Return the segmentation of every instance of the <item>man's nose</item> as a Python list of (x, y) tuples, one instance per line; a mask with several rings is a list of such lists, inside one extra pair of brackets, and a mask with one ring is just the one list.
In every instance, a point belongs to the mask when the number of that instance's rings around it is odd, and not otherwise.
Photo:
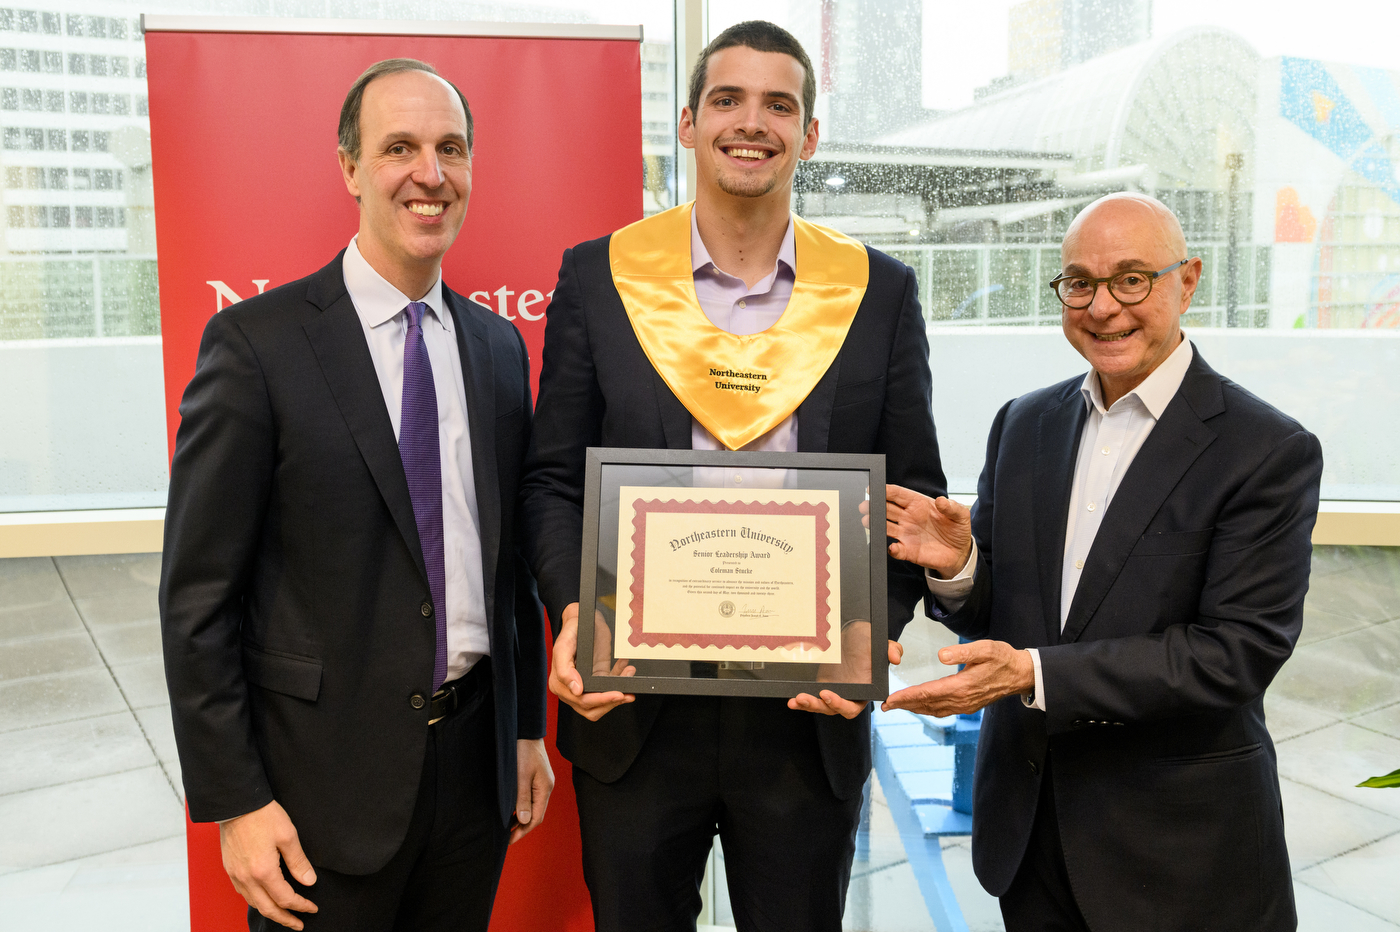
[(437, 153), (432, 150), (424, 149), (416, 161), (412, 175), (413, 181), (423, 187), (428, 188), (437, 188), (444, 182), (444, 176)]
[(766, 123), (767, 111), (761, 102), (753, 102), (747, 104), (737, 113), (736, 130), (745, 135), (758, 135), (766, 132)]
[(1099, 284), (1088, 310), (1091, 317), (1100, 320), (1106, 319), (1121, 311), (1123, 306), (1111, 293), (1106, 282)]

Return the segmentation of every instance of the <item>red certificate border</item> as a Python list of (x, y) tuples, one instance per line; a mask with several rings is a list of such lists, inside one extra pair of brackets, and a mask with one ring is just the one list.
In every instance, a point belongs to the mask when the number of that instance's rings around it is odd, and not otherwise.
[[(768, 648), (789, 647), (796, 643), (813, 643), (823, 651), (831, 647), (829, 552), (830, 534), (829, 507), (826, 503), (732, 502), (643, 500), (634, 500), (632, 574), (628, 643), (634, 646)], [(666, 513), (812, 516), (816, 518), (816, 629), (811, 639), (784, 635), (714, 635), (670, 632), (666, 633), (647, 632), (644, 628), (644, 587), (646, 528), (646, 516), (651, 513)]]

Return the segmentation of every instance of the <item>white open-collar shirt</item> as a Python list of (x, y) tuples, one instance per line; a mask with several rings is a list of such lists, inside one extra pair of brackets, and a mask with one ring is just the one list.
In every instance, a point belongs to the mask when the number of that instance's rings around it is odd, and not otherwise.
[[(480, 519), (476, 500), (462, 364), (451, 314), (445, 308), (441, 275), (421, 301), (428, 306), (421, 325), (432, 370), (438, 409), (442, 483), (447, 647), (447, 681), (463, 676), (490, 648), (485, 605)], [(351, 240), (343, 258), (343, 274), (347, 289), (361, 323), (397, 441), (400, 431), (403, 383), (404, 348), (408, 323), (404, 311), (411, 300), (370, 266), (358, 249), (357, 238)]]
[[(1194, 355), (1190, 343), (1183, 334), (1179, 345), (1144, 381), (1105, 409), (1098, 373), (1090, 369), (1079, 387), (1087, 409), (1086, 422), (1081, 433), (1072, 485), (1062, 562), (1060, 625), (1062, 632), (1090, 550), (1124, 475), (1181, 385)], [(977, 558), (976, 544), (962, 572), (947, 581), (926, 572), (929, 586), (940, 605), (951, 612), (961, 605), (971, 590)], [(1028, 648), (1035, 670), (1035, 692), (1026, 705), (1046, 710), (1039, 650)]]

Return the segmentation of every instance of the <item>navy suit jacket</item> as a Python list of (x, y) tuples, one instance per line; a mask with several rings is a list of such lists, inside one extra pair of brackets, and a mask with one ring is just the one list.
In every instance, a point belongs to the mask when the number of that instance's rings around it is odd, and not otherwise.
[[(399, 848), (407, 831), (421, 777), (431, 708), (413, 708), (413, 697), (432, 693), (435, 626), (421, 609), (431, 598), (402, 460), (360, 321), (343, 282), (341, 255), (314, 275), (241, 302), (210, 319), (202, 338), (195, 375), (184, 393), (171, 477), (160, 596), (166, 672), (189, 811), (195, 821), (225, 820), (277, 800), (289, 813), (312, 865), (357, 875), (379, 870)], [(544, 621), (518, 546), (516, 488), (532, 428), (527, 356), (521, 335), (504, 319), (444, 288), (462, 362), (482, 548), (495, 706), (495, 748), (499, 810), (504, 823), (513, 809), (516, 791), (516, 739), (544, 737)]]
[[(559, 280), (548, 314), (539, 396), (527, 478), (521, 484), (532, 566), (555, 630), (564, 607), (579, 598), (585, 448), (592, 446), (690, 450), (692, 417), (649, 362), (635, 335), (610, 274), (608, 237), (582, 243), (564, 254)], [(903, 264), (871, 248), (869, 285), (838, 356), (797, 411), (799, 452), (885, 453), (888, 480), (934, 496), (945, 492), (932, 415), (928, 345), (913, 272)], [(616, 781), (630, 768), (665, 698), (639, 695), (634, 703), (618, 707), (593, 724), (561, 703), (558, 732), (559, 749), (572, 763), (602, 782)], [(817, 731), (827, 776), (837, 797), (847, 799), (860, 792), (871, 766), (869, 710), (854, 720), (817, 716)], [(890, 638), (897, 638), (926, 589), (920, 569), (890, 561), (888, 615)]]
[(991, 894), (1005, 894), (1023, 860), (1047, 766), (1073, 892), (1090, 926), (1105, 929), (1292, 929), (1296, 925), (1274, 751), (1264, 720), (1263, 693), (1293, 649), (1301, 630), (1322, 464), (1319, 441), (1294, 421), (1211, 369), (1197, 351), (1181, 386), (1125, 474), (1091, 549), (1061, 634), (1061, 575), (1069, 502), (1079, 440), (1087, 417), (1078, 377), (1015, 399), (1001, 409), (992, 426), (972, 524), (980, 555), (970, 599), (941, 620), (964, 637), (997, 639), (1040, 652), (1047, 713), (1027, 708), (1013, 695), (994, 704), (985, 712), (976, 764), (973, 851), (975, 871)]

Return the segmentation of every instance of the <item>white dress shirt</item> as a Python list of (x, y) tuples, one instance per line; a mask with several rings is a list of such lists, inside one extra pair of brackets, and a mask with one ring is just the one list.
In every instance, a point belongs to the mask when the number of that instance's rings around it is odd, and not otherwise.
[[(1089, 414), (1081, 434), (1071, 491), (1062, 562), (1061, 611), (1060, 627), (1063, 631), (1086, 561), (1103, 519), (1124, 476), (1164, 411), (1178, 391), (1193, 357), (1191, 343), (1183, 336), (1178, 346), (1145, 380), (1106, 409), (1099, 380), (1093, 369), (1086, 375), (1080, 389)], [(977, 557), (975, 541), (967, 564), (959, 574), (947, 581), (926, 572), (929, 586), (940, 605), (950, 612), (958, 609), (970, 593)], [(1033, 697), (1022, 697), (1027, 706), (1046, 710), (1039, 650), (1028, 647), (1035, 668), (1035, 688)]]
[[(691, 256), (696, 294), (702, 310), (715, 326), (729, 333), (744, 335), (762, 332), (775, 324), (788, 306), (795, 282), (795, 229), (790, 218), (773, 270), (750, 289), (744, 281), (721, 270), (716, 266), (699, 235), (698, 222), (692, 210)], [(696, 467), (694, 483), (700, 487), (781, 488), (792, 484), (795, 478), (791, 470), (773, 469), (738, 469), (714, 467)], [(742, 447), (744, 451), (797, 452), (797, 417), (795, 412), (765, 434)], [(726, 448), (697, 421), (692, 419), (692, 450), (720, 450)]]
[[(448, 681), (464, 675), (490, 648), (484, 597), (482, 550), (461, 360), (451, 314), (445, 309), (441, 276), (421, 301), (428, 306), (421, 325), (432, 370), (438, 409), (442, 481)], [(347, 290), (359, 316), (396, 439), (400, 431), (407, 315), (403, 312), (411, 300), (374, 270), (359, 252), (356, 239), (352, 239), (344, 255), (343, 272)]]

